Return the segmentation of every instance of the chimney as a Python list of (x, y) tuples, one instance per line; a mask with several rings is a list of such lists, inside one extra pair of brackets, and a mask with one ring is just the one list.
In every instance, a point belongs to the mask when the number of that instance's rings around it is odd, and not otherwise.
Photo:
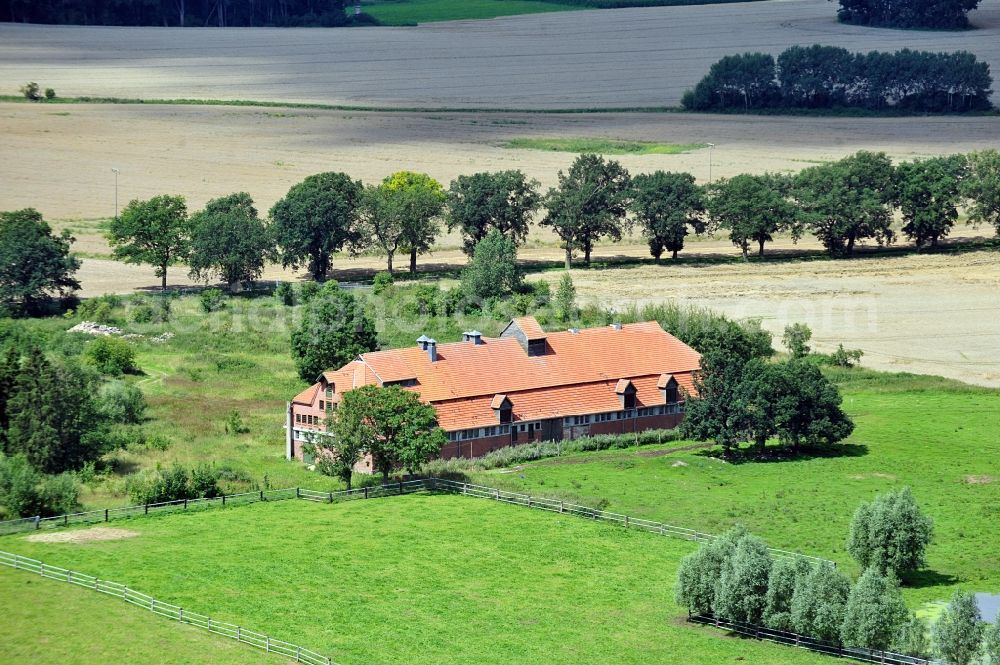
[(429, 339), (426, 343), (426, 348), (429, 358), (432, 363), (437, 361), (437, 357), (437, 348), (436, 350), (437, 342), (433, 339)]
[(483, 345), (482, 337), (482, 333), (477, 330), (474, 330), (469, 332), (465, 333), (466, 341), (470, 341), (475, 345)]
[(428, 343), (432, 340), (424, 335), (422, 335), (415, 341), (422, 350), (427, 351), (428, 349)]
[(568, 332), (575, 335), (580, 333), (580, 329), (578, 328), (570, 328), (569, 327)]
[(613, 322), (610, 326), (613, 330), (618, 331), (622, 330), (622, 324), (619, 322)]

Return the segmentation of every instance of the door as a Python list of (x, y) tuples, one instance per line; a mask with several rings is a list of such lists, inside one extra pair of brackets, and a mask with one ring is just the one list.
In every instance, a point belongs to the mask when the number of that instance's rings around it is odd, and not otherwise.
[(541, 425), (542, 437), (543, 440), (556, 441), (561, 441), (563, 437), (562, 418), (554, 418), (542, 421)]

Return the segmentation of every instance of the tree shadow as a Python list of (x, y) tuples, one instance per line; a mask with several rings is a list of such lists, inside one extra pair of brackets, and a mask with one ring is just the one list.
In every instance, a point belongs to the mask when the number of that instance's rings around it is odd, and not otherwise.
[(940, 586), (952, 586), (958, 583), (959, 579), (954, 575), (943, 573), (934, 570), (924, 569), (903, 576), (902, 582), (904, 587), (911, 588), (922, 588)]
[(769, 446), (762, 452), (752, 448), (742, 448), (723, 454), (721, 448), (717, 447), (700, 450), (692, 454), (702, 457), (721, 459), (731, 464), (764, 463), (776, 463), (800, 461), (806, 461), (814, 459), (832, 459), (848, 457), (861, 457), (867, 455), (869, 451), (867, 444), (843, 443), (817, 448), (801, 448), (795, 451), (785, 446)]

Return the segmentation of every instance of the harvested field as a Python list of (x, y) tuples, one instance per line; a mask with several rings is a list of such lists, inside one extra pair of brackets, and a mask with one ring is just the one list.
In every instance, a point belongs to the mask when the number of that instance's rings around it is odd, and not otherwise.
[(876, 369), (940, 375), (979, 385), (1000, 387), (1000, 320), (994, 315), (1000, 308), (1000, 256), (996, 250), (954, 254), (932, 254), (846, 260), (826, 260), (690, 266), (654, 266), (573, 272), (580, 299), (618, 306), (675, 300), (706, 306), (737, 318), (762, 318), (762, 325), (774, 334), (778, 347), (783, 329), (788, 323), (805, 322), (813, 329), (813, 348), (824, 353), (835, 350), (838, 344), (865, 350), (862, 365)]
[[(372, 183), (399, 169), (424, 171), (446, 184), (458, 175), (477, 171), (519, 168), (546, 187), (555, 184), (557, 172), (573, 163), (572, 153), (502, 148), (503, 143), (520, 138), (605, 138), (675, 144), (717, 144), (712, 153), (712, 178), (730, 176), (741, 172), (794, 171), (864, 149), (885, 151), (898, 160), (1000, 147), (1000, 117), (867, 118), (827, 118), (705, 115), (701, 114), (498, 114), (370, 113), (236, 107), (108, 105), (36, 105), (0, 103), (0, 153), (18, 157), (0, 162), (0, 211), (34, 205), (50, 219), (110, 217), (114, 212), (114, 167), (120, 168), (119, 203), (164, 193), (183, 193), (195, 210), (211, 198), (237, 191), (248, 191), (264, 211), (308, 174), (337, 169)], [(684, 154), (616, 155), (632, 173), (661, 169), (689, 171), (703, 182), (709, 178), (709, 150), (703, 149)], [(81, 251), (100, 253), (107, 249), (101, 243), (77, 245)], [(97, 231), (75, 222), (73, 230), (80, 239)]]
[(66, 96), (90, 95), (147, 98), (250, 99), (406, 107), (519, 108), (610, 108), (674, 106), (720, 56), (744, 50), (776, 53), (791, 45), (820, 43), (860, 50), (911, 48), (938, 51), (968, 50), (990, 63), (994, 72), (1000, 71), (1000, 0), (986, 0), (969, 16), (977, 30), (950, 32), (885, 30), (837, 24), (834, 4), (815, 0), (567, 12), (488, 20), (428, 24), (411, 28), (372, 28), (345, 30), (293, 29), (186, 29), (0, 25), (0, 89), (13, 93), (25, 81), (36, 80)]

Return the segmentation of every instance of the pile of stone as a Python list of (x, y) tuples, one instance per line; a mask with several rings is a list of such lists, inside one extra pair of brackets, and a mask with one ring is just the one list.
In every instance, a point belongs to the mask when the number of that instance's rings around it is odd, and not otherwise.
[(88, 321), (84, 321), (69, 329), (69, 332), (76, 332), (93, 335), (121, 335), (123, 331), (119, 328), (114, 326), (110, 326)]

